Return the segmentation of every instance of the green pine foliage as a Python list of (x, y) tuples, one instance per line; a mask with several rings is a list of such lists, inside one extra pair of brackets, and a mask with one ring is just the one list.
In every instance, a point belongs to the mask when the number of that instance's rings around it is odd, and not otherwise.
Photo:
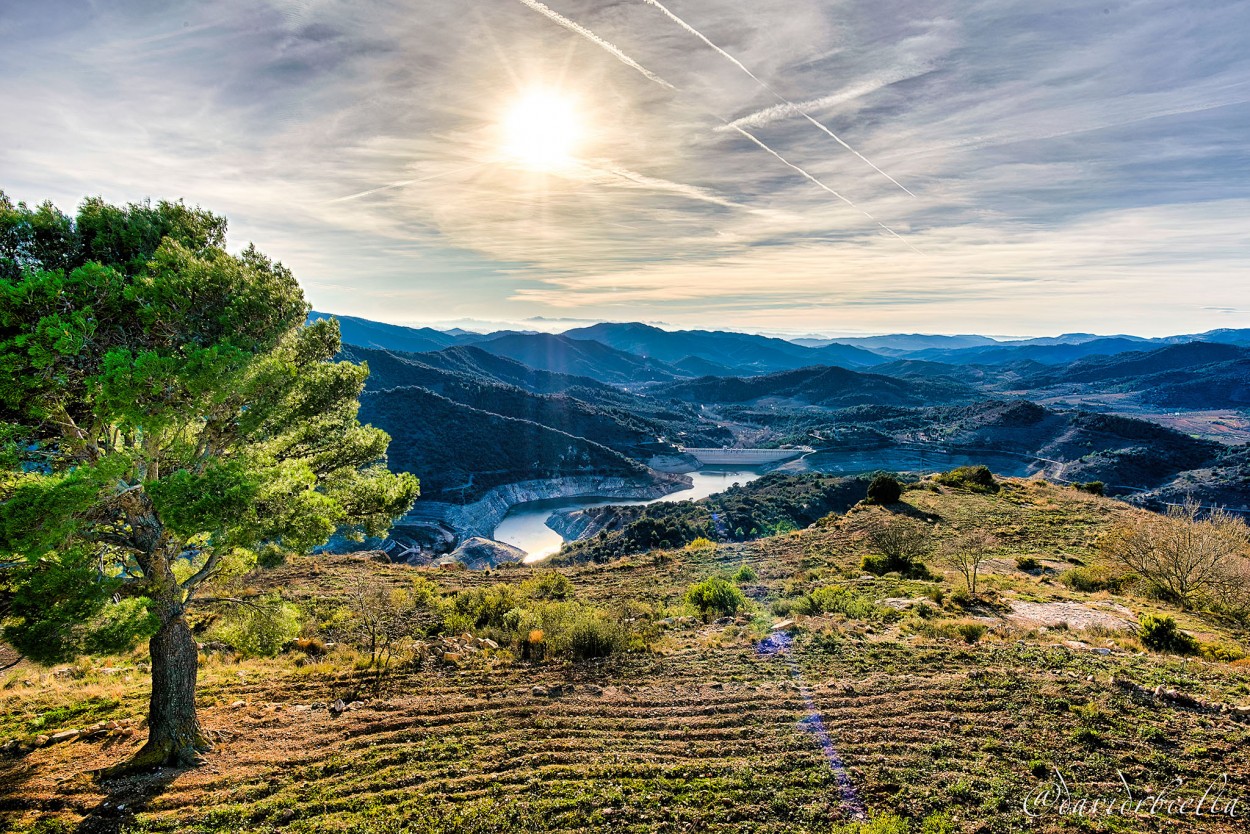
[[(153, 667), (190, 658), (185, 613), (207, 581), (224, 573), (248, 570), (264, 550), (304, 551), (324, 542), (338, 530), (350, 536), (379, 535), (416, 499), (417, 480), (386, 470), (387, 434), (356, 419), (367, 367), (333, 360), (340, 347), (336, 321), (305, 324), (308, 307), (291, 271), (249, 246), (236, 256), (225, 250), (226, 219), (180, 202), (115, 206), (93, 197), (71, 218), (48, 203), (33, 209), (0, 196), (0, 563), (16, 565), (7, 579), (14, 592), (4, 638), (33, 658), (48, 661), (161, 634), (152, 638)], [(177, 745), (164, 738), (150, 763), (186, 759), (195, 728), (182, 727)], [(195, 681), (184, 669), (155, 681)], [(186, 693), (165, 693), (166, 703), (187, 703)]]

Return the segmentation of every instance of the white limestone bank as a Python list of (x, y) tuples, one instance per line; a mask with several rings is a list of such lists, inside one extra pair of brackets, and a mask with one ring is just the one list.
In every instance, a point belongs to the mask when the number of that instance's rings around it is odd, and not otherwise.
[(595, 535), (603, 528), (602, 520), (607, 517), (603, 514), (584, 509), (556, 512), (547, 520), (547, 526), (556, 532), (567, 542), (575, 541)]
[(441, 523), (454, 529), (462, 541), (471, 537), (491, 538), (495, 529), (512, 507), (526, 503), (556, 499), (593, 498), (641, 500), (656, 499), (692, 486), (692, 479), (684, 474), (653, 472), (650, 476), (632, 477), (610, 476), (580, 476), (533, 480), (502, 485), (491, 489), (480, 500), (464, 505), (418, 500), (412, 511), (396, 526), (421, 526)]

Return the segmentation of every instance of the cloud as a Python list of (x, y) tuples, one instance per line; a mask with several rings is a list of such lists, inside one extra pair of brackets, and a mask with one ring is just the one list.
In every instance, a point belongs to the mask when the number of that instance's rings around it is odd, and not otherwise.
[[(1166, 333), (1224, 325), (1244, 307), (1235, 279), (1250, 267), (1250, 237), (1241, 228), (1250, 173), (1250, 56), (1241, 43), (1250, 8), (1230, 0), (1181, 7), (1155, 0), (1101, 7), (1061, 0), (1041, 15), (1025, 0), (901, 0), (886, 14), (867, 0), (726, 0), (694, 7), (674, 0), (664, 3), (787, 100), (781, 104), (732, 64), (642, 2), (550, 0), (547, 11), (579, 26), (675, 89), (662, 87), (583, 34), (514, 0), (469, 5), (417, 0), (379, 0), (363, 8), (335, 2), (79, 3), (17, 4), (2, 20), (0, 186), (17, 199), (53, 199), (68, 208), (90, 193), (116, 200), (181, 197), (229, 215), (235, 245), (251, 240), (295, 269), (317, 307), (385, 319), (520, 321), (558, 309), (578, 318), (661, 318), (675, 323), (824, 331), (832, 321), (850, 330), (903, 328), (1024, 333), (1063, 329)], [(562, 174), (521, 170), (499, 158), (498, 114), (533, 85), (574, 96), (588, 131), (581, 166)], [(745, 140), (728, 121), (907, 239), (920, 256)], [(915, 192), (910, 199), (802, 120), (808, 112)]]

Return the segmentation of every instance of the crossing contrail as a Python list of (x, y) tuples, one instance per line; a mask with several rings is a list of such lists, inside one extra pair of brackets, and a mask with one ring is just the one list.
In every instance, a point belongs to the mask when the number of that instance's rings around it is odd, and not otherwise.
[[(517, 0), (530, 8), (539, 12), (568, 30), (576, 33), (602, 48), (650, 80), (672, 91), (677, 91), (676, 87), (632, 59), (610, 43), (584, 27), (564, 17), (537, 0)], [(766, 152), (822, 189), (862, 214), (918, 254), (923, 254), (900, 235), (844, 196), (799, 166), (791, 162), (754, 135), (716, 115), (722, 123), (738, 132)], [(654, 0), (643, 0), (658, 7), (684, 27), (693, 32), (739, 66), (760, 84), (764, 84), (735, 59), (725, 53)], [(783, 98), (784, 103), (791, 104)]]
[(614, 45), (577, 23), (565, 17), (537, 0), (518, 0), (531, 9), (543, 15), (564, 28), (588, 40), (611, 54), (624, 64), (639, 72), (653, 82), (670, 90), (675, 90), (674, 86), (662, 78), (651, 72), (628, 56)]
[[(732, 63), (764, 89), (784, 104), (792, 108), (807, 120), (896, 186), (912, 197), (916, 195), (883, 170), (844, 141), (831, 130), (793, 102), (783, 96), (770, 85), (757, 76), (736, 58), (721, 48), (692, 26), (671, 11), (658, 0), (642, 0), (646, 3), (658, 9), (671, 20), (704, 43)], [(528, 4), (531, 0), (521, 0)]]
[(799, 166), (789, 161), (754, 135), (740, 127), (732, 125), (733, 129), (784, 164), (798, 173), (819, 187), (857, 211), (899, 240), (910, 249), (918, 254), (923, 254), (913, 246), (903, 237), (862, 208)]

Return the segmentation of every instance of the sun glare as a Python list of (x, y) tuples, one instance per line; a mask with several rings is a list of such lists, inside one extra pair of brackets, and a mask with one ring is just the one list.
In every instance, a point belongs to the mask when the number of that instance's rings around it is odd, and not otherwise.
[(575, 161), (577, 149), (583, 137), (583, 130), (575, 99), (546, 89), (531, 92), (519, 99), (507, 110), (502, 121), (503, 149), (508, 157), (532, 169), (548, 171), (566, 167)]

